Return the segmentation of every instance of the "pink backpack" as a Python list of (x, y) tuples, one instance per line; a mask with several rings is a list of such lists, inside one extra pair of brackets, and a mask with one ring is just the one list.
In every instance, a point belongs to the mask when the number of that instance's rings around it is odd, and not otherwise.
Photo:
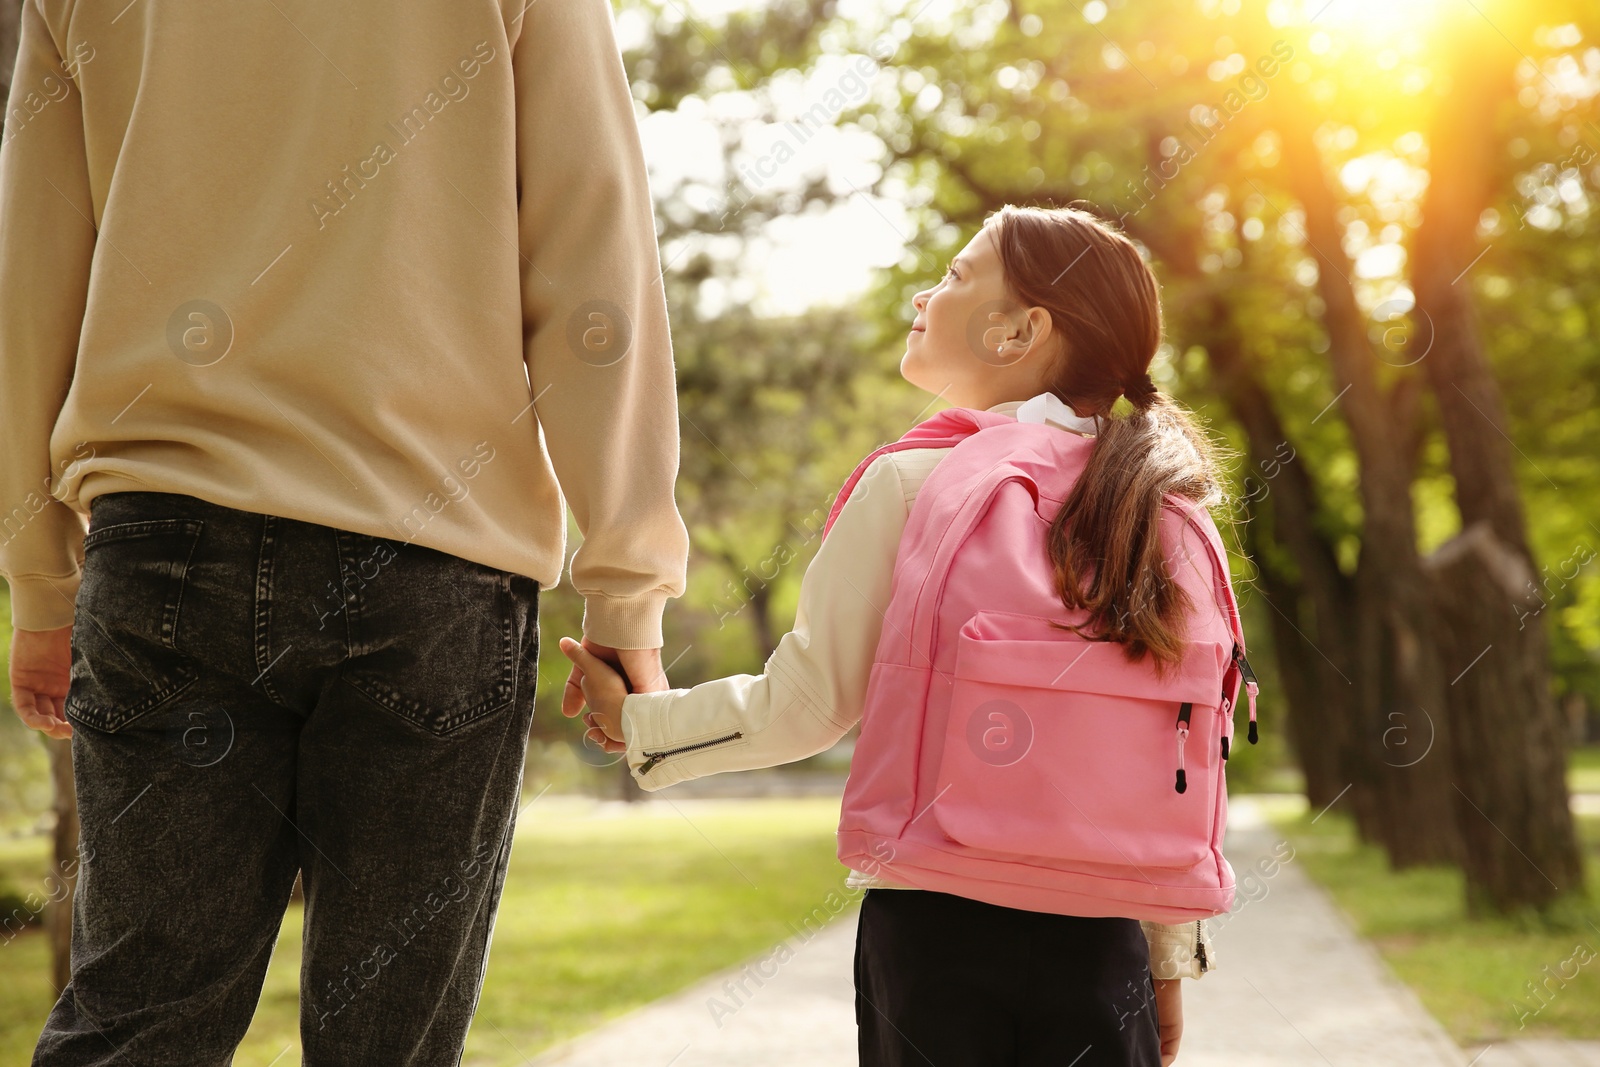
[[(1191, 502), (1170, 498), (1161, 533), (1177, 579), (1197, 606), (1217, 597), (1228, 623), (1189, 633), (1186, 655), (1167, 677), (1158, 677), (1149, 658), (1129, 663), (1120, 644), (1086, 640), (1049, 623), (1082, 623), (1086, 613), (1066, 610), (1055, 590), (1046, 547), (1049, 526), (1087, 461), (1095, 441), (1048, 425), (974, 409), (952, 407), (867, 456), (842, 487), (824, 528), (824, 538), (864, 470), (882, 453), (905, 448), (952, 446), (919, 491), (901, 541), (842, 806), (837, 853), (844, 865), (899, 883), (1028, 910), (1085, 916), (1122, 916), (1172, 924), (1222, 914), (1231, 908), (1236, 879), (1221, 850), (1227, 807), (1224, 769), (1241, 678), (1250, 696), (1249, 741), (1256, 742), (1255, 679), (1250, 670), (1223, 547), (1209, 513)], [(1208, 557), (1191, 567), (1181, 558), (1184, 523), (1201, 533)]]

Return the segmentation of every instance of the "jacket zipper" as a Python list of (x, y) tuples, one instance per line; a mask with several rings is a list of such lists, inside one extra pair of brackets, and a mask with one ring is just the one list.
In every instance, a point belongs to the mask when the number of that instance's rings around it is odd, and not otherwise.
[(1200, 964), (1200, 969), (1202, 975), (1208, 970), (1208, 962), (1201, 937), (1201, 920), (1196, 919), (1196, 956)]
[(647, 757), (646, 761), (640, 768), (638, 773), (642, 775), (651, 771), (655, 766), (668, 757), (675, 755), (700, 749), (738, 739), (742, 737), (742, 731), (736, 731), (726, 736), (672, 749), (642, 753)]

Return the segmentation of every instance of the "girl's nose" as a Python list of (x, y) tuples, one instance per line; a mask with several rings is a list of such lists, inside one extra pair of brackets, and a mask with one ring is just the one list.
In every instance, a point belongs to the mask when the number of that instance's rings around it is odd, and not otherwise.
[(917, 292), (913, 297), (913, 306), (916, 311), (921, 312), (928, 299), (928, 290)]

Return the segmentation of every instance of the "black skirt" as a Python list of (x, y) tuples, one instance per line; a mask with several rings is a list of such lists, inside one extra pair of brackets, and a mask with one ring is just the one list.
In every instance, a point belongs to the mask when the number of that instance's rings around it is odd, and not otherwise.
[(860, 913), (855, 960), (856, 1008), (860, 1065), (872, 1067), (1160, 1067), (1159, 1037), (1147, 942), (1137, 919), (1066, 916), (1004, 907), (939, 892), (904, 889), (868, 889)]

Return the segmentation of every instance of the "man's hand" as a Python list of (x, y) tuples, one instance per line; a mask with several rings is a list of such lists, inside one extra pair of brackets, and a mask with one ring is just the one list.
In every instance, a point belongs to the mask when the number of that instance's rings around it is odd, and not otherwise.
[[(618, 649), (585, 639), (580, 644), (564, 637), (561, 642), (562, 650), (574, 664), (563, 692), (562, 713), (568, 717), (575, 717), (588, 705), (595, 714), (584, 719), (589, 728), (586, 739), (595, 741), (607, 753), (622, 752), (625, 748), (620, 718), (621, 697), (628, 692), (664, 691), (670, 687), (661, 664), (661, 649)], [(601, 677), (587, 682), (582, 657), (586, 653), (597, 660), (601, 668), (610, 667), (626, 676), (626, 684), (619, 675), (614, 682), (600, 670)], [(615, 708), (608, 706), (614, 698)], [(607, 721), (602, 725), (596, 719)]]
[(1157, 978), (1153, 983), (1155, 989), (1158, 1025), (1160, 1039), (1161, 1067), (1168, 1067), (1176, 1059), (1183, 1027), (1181, 979), (1162, 980)]
[(43, 631), (13, 630), (10, 654), (10, 679), (13, 706), (25, 725), (58, 739), (70, 738), (73, 729), (64, 712), (64, 700), (70, 690), (71, 638), (73, 628), (69, 626)]

